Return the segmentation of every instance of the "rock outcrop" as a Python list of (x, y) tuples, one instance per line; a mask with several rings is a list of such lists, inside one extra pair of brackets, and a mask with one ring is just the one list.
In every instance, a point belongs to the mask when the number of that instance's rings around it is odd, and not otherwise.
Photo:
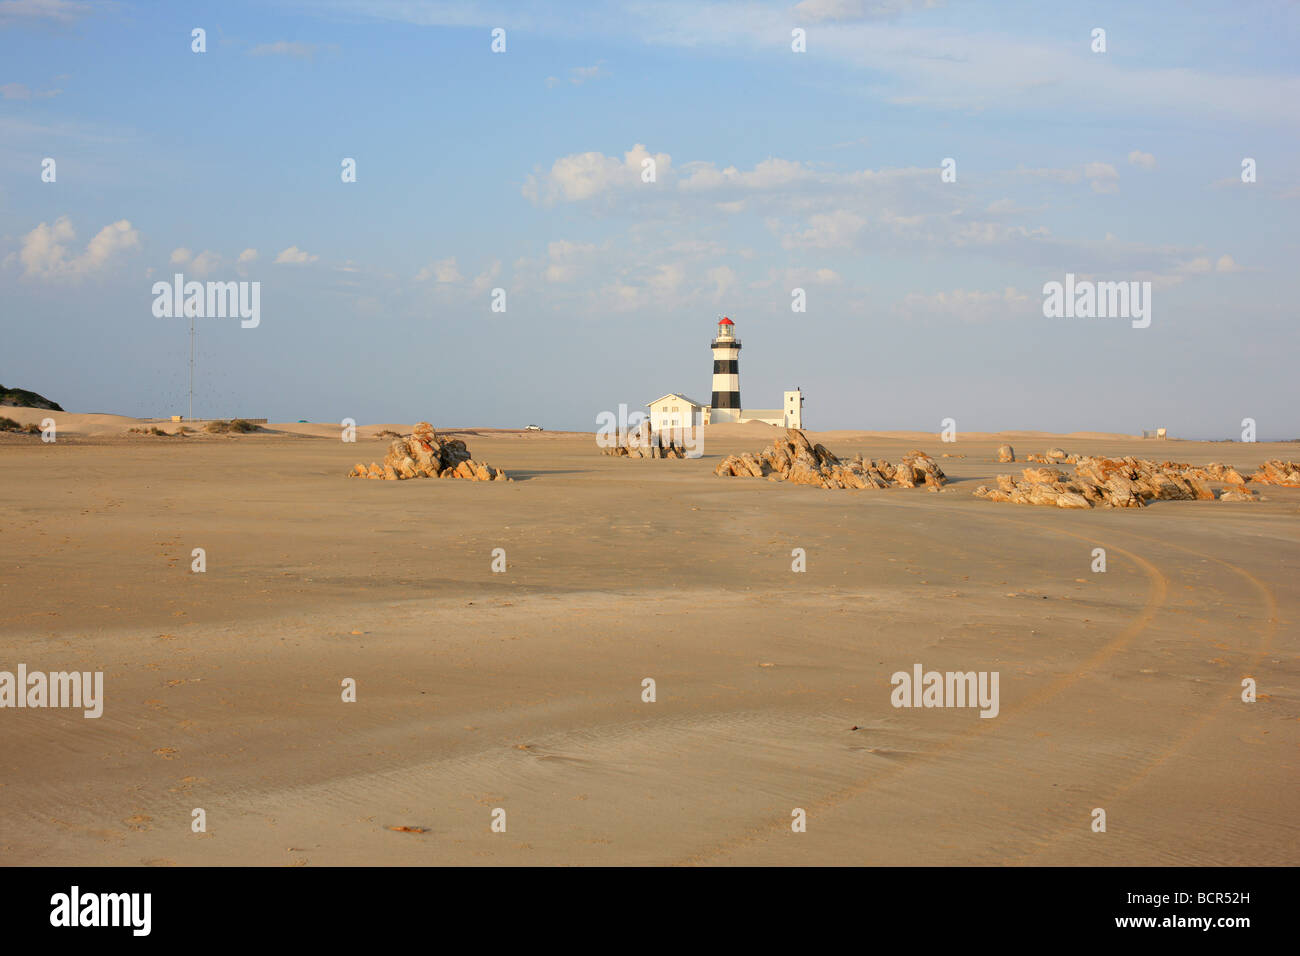
[(1130, 457), (1114, 459), (1083, 456), (1076, 459), (1074, 476), (1070, 476), (1053, 466), (1025, 468), (1019, 479), (1011, 475), (997, 475), (997, 487), (979, 486), (973, 493), (987, 500), (1081, 509), (1097, 507), (1141, 507), (1151, 500), (1214, 500), (1216, 495), (1206, 482), (1223, 481), (1231, 486), (1216, 496), (1221, 500), (1256, 500), (1238, 473), (1230, 467), (1215, 463), (1202, 467), (1170, 462), (1159, 463)]
[(860, 455), (848, 460), (842, 460), (823, 445), (812, 443), (801, 430), (787, 429), (785, 439), (778, 438), (757, 455), (748, 453), (726, 457), (715, 469), (715, 475), (722, 477), (755, 477), (832, 489), (877, 489), (923, 485), (936, 492), (946, 481), (946, 477), (934, 460), (921, 451), (909, 451), (897, 467), (884, 460), (865, 460)]
[(1220, 494), (1219, 500), (1224, 501), (1251, 501), (1258, 500), (1255, 494), (1243, 486), (1231, 486), (1224, 489)]
[(1184, 476), (1197, 478), (1203, 481), (1219, 481), (1234, 485), (1244, 485), (1247, 480), (1233, 467), (1219, 463), (1211, 463), (1202, 467), (1166, 462), (1161, 465), (1168, 470), (1177, 470)]
[(440, 478), (456, 478), (478, 481), (511, 481), (504, 471), (473, 460), (464, 442), (458, 439), (439, 438), (430, 423), (422, 422), (415, 426), (409, 437), (393, 439), (382, 464), (372, 462), (369, 466), (356, 464), (348, 476), (372, 479), (400, 480), (419, 477)]
[(1300, 463), (1276, 459), (1265, 462), (1257, 472), (1248, 479), (1253, 483), (1276, 485), (1286, 487), (1300, 487)]
[(629, 431), (617, 438), (617, 444), (601, 446), (601, 454), (619, 457), (635, 458), (684, 459), (688, 457), (687, 448), (682, 444), (678, 444), (674, 434), (651, 431), (648, 422), (636, 429)]
[(1002, 444), (996, 451), (998, 463), (1008, 463), (1016, 461), (1013, 447), (1009, 444)]
[(1024, 461), (1048, 464), (1076, 464), (1080, 456), (1068, 453), (1059, 447), (1049, 449), (1043, 454), (1028, 453), (1025, 457)]

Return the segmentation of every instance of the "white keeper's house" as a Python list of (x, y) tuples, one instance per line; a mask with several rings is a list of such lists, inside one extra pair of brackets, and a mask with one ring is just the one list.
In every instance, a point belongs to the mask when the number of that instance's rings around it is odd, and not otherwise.
[(735, 335), (735, 322), (724, 316), (717, 322), (717, 332), (711, 343), (713, 362), (712, 402), (704, 404), (679, 392), (667, 394), (649, 403), (651, 427), (656, 431), (670, 429), (693, 427), (701, 424), (756, 421), (788, 428), (803, 428), (802, 417), (803, 395), (800, 388), (784, 391), (784, 407), (776, 409), (747, 409), (742, 407), (740, 400), (738, 363), (741, 341)]

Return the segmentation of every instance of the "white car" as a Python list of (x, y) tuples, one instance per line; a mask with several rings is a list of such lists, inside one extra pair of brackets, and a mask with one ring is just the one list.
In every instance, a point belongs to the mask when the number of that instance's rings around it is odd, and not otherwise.
[(534, 424), (530, 424), (526, 426), (525, 430), (530, 431), (543, 431), (542, 426)]

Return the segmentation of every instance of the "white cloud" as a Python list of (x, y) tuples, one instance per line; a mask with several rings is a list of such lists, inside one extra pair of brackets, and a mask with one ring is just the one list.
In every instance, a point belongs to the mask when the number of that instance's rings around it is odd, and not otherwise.
[(679, 183), (679, 188), (686, 190), (718, 188), (728, 186), (754, 190), (766, 190), (803, 180), (817, 178), (813, 172), (801, 162), (774, 158), (768, 158), (756, 164), (753, 170), (744, 172), (731, 165), (719, 171), (714, 164), (706, 162), (695, 162), (687, 164), (683, 171), (689, 171), (689, 175)]
[(865, 218), (847, 210), (838, 210), (828, 213), (817, 213), (808, 217), (808, 229), (800, 233), (792, 233), (782, 239), (782, 246), (788, 249), (797, 247), (820, 248), (835, 248), (851, 246), (867, 222)]
[(1145, 169), (1151, 169), (1155, 168), (1157, 164), (1154, 155), (1136, 149), (1129, 153), (1127, 158), (1129, 163)]
[(611, 303), (615, 311), (628, 311), (640, 307), (642, 300), (642, 291), (637, 287), (622, 282), (614, 284), (612, 288), (612, 298), (605, 300)]
[(502, 267), (502, 262), (498, 259), (493, 259), (483, 272), (476, 276), (472, 283), (473, 289), (477, 292), (481, 292), (486, 290), (491, 287), (492, 282), (496, 280), (501, 273)]
[(63, 90), (57, 89), (38, 91), (33, 91), (24, 84), (20, 83), (0, 84), (0, 97), (9, 100), (25, 100), (51, 98), (60, 94)]
[(68, 244), (75, 239), (75, 230), (66, 216), (58, 218), (52, 226), (43, 222), (23, 237), (19, 258), (23, 265), (25, 274), (32, 277), (78, 279), (101, 271), (122, 253), (139, 248), (139, 233), (124, 219), (104, 227), (92, 238), (80, 255), (70, 254)]
[(258, 257), (258, 250), (251, 248), (247, 248), (239, 254), (237, 261), (240, 263), (245, 263), (255, 261)]
[(576, 85), (580, 85), (590, 80), (608, 75), (599, 64), (587, 67), (575, 67), (570, 70), (570, 82)]
[(313, 44), (291, 41), (276, 41), (276, 42), (258, 45), (249, 50), (249, 54), (254, 56), (277, 55), (310, 59), (318, 48)]
[(420, 270), (415, 277), (416, 281), (425, 281), (432, 278), (439, 284), (449, 284), (461, 281), (462, 277), (458, 267), (457, 258), (453, 257), (437, 260)]
[(1079, 170), (1070, 168), (1021, 168), (1015, 170), (1010, 174), (1016, 177), (1026, 177), (1064, 183), (1076, 183), (1080, 181), (1081, 177)]
[[(794, 12), (810, 22), (867, 20), (891, 17), (914, 8), (913, 0), (804, 0), (794, 6)], [(931, 7), (938, 5), (937, 0), (923, 0), (922, 6)]]
[(1084, 166), (1084, 176), (1089, 181), (1093, 191), (1099, 193), (1113, 193), (1118, 192), (1118, 184), (1119, 174), (1115, 167), (1109, 163), (1097, 162), (1090, 162)]
[(1044, 226), (1033, 227), (978, 221), (951, 223), (950, 241), (957, 246), (984, 246), (1002, 244), (1029, 239), (1047, 239), (1050, 235), (1049, 230)]
[(544, 274), (547, 282), (562, 283), (571, 281), (579, 274), (585, 261), (596, 252), (597, 246), (590, 244), (578, 243), (566, 240), (559, 240), (548, 243), (548, 255), (549, 263)]
[[(517, 262), (512, 282), (548, 283), (574, 313), (592, 310), (604, 302), (706, 309), (718, 289), (706, 270), (725, 261), (738, 272), (734, 289), (753, 290), (774, 279), (755, 281), (753, 269), (740, 263), (769, 254), (765, 250), (727, 249), (717, 231), (728, 224), (719, 208), (723, 200), (742, 204), (783, 250), (854, 250), (871, 254), (926, 254), (938, 250), (999, 258), (1036, 269), (1049, 262), (1070, 261), (1074, 271), (1145, 269), (1171, 275), (1178, 261), (1200, 254), (1196, 248), (1055, 237), (1047, 226), (1029, 218), (1050, 207), (1041, 202), (1021, 205), (1013, 188), (1026, 185), (1040, 201), (1061, 189), (1042, 190), (1042, 185), (1085, 183), (1097, 191), (1116, 191), (1121, 176), (1113, 164), (1097, 161), (1066, 169), (1015, 169), (981, 177), (959, 192), (941, 183), (933, 167), (843, 170), (823, 165), (770, 157), (745, 168), (704, 161), (675, 162), (654, 189), (640, 189), (627, 161), (592, 152), (563, 158), (589, 160), (590, 177), (533, 178), (534, 197), (564, 200), (564, 196), (600, 196), (600, 214), (621, 213), (629, 228), (620, 238), (607, 240), (597, 249), (577, 243), (553, 243), (546, 258)], [(819, 282), (815, 270), (796, 261), (785, 268), (800, 273), (799, 287)], [(669, 262), (682, 265), (685, 276), (674, 285), (672, 270), (660, 271)]]
[[(817, 168), (804, 162), (769, 156), (747, 169), (699, 160), (677, 165), (667, 153), (655, 154), (656, 180), (652, 186), (641, 179), (641, 164), (652, 155), (639, 143), (621, 159), (596, 152), (573, 154), (556, 159), (549, 172), (534, 171), (527, 179), (521, 192), (538, 205), (599, 200), (595, 208), (604, 214), (635, 205), (639, 219), (709, 220), (714, 212), (727, 215), (751, 211), (771, 218), (770, 209), (796, 213), (801, 219), (815, 213), (826, 217), (840, 210), (859, 210), (893, 230), (921, 224), (921, 217), (890, 213), (889, 206), (922, 203), (951, 207), (951, 193), (943, 193), (931, 168), (867, 169), (840, 171)], [(810, 243), (820, 241), (811, 235), (794, 241)]]
[[(676, 294), (681, 287), (685, 278), (685, 272), (682, 266), (674, 263), (659, 266), (653, 275), (646, 280), (647, 287), (652, 294), (658, 298), (662, 298)], [(709, 273), (711, 279), (718, 270), (713, 270)]]
[(45, 20), (68, 24), (93, 13), (97, 4), (80, 0), (0, 0), (0, 25), (12, 24)]
[(189, 263), (188, 270), (201, 277), (205, 277), (215, 270), (221, 264), (222, 258), (219, 254), (209, 250), (204, 250)]
[[(837, 24), (810, 32), (810, 58), (870, 73), (864, 92), (878, 102), (959, 111), (981, 110), (1054, 116), (1084, 112), (1112, 120), (1118, 115), (1146, 118), (1159, 113), (1247, 122), (1290, 131), (1300, 119), (1300, 76), (1282, 66), (1270, 73), (1247, 74), (1227, 68), (1218, 73), (1179, 65), (1150, 65), (1153, 57), (1114, 60), (1098, 71), (1098, 56), (1071, 31), (1026, 32), (1024, 18), (985, 18), (974, 28), (950, 18), (899, 17), (900, 13), (934, 3), (897, 0), (814, 0), (792, 7), (788, 1), (763, 4), (733, 0), (679, 0), (675, 2), (610, 4), (597, 15), (577, 19), (552, 2), (509, 6), (516, 27), (570, 40), (579, 34), (602, 41), (625, 40), (650, 47), (669, 46), (771, 63), (774, 55), (790, 57), (790, 30), (800, 20)], [(463, 27), (495, 26), (502, 14), (495, 5), (337, 0), (329, 6), (376, 20)], [(1205, 63), (1205, 59), (1181, 56), (1175, 62)]]
[(193, 255), (192, 251), (185, 247), (179, 247), (172, 251), (169, 262), (174, 265), (187, 263), (192, 259)]
[(547, 174), (536, 171), (528, 176), (522, 188), (522, 194), (533, 202), (550, 205), (558, 201), (584, 201), (612, 189), (639, 186), (653, 188), (655, 183), (646, 183), (641, 179), (645, 159), (654, 159), (656, 184), (671, 175), (671, 157), (665, 153), (651, 154), (643, 144), (637, 144), (625, 153), (622, 160), (595, 151), (566, 156), (556, 160)]
[(716, 302), (726, 297), (736, 285), (737, 279), (736, 273), (728, 266), (719, 266), (707, 271), (706, 276), (714, 286), (713, 296)]
[(1175, 273), (1182, 275), (1203, 275), (1216, 272), (1221, 273), (1232, 273), (1244, 271), (1243, 267), (1239, 266), (1231, 255), (1225, 254), (1212, 262), (1208, 256), (1202, 256), (1178, 263), (1175, 267)]
[(1009, 198), (1004, 197), (989, 203), (985, 210), (987, 214), (995, 216), (1002, 216), (1019, 215), (1039, 211), (1035, 208), (1024, 206)]
[[(568, 81), (571, 85), (580, 86), (590, 81), (609, 76), (608, 72), (603, 69), (603, 60), (594, 65), (570, 68), (568, 72)], [(548, 89), (563, 85), (563, 81), (554, 76), (548, 76), (546, 82)]]
[(677, 240), (666, 250), (671, 253), (684, 255), (691, 258), (711, 258), (715, 259), (727, 253), (727, 247), (721, 242), (696, 238)]
[(1176, 267), (1176, 272), (1184, 274), (1206, 274), (1213, 271), (1213, 265), (1208, 257), (1198, 257), (1198, 258), (1184, 262), (1179, 263)]
[(930, 293), (911, 293), (904, 297), (898, 308), (909, 318), (927, 318), (950, 319), (974, 323), (1022, 317), (1032, 314), (1042, 300), (1032, 299), (1028, 294), (1009, 286), (1000, 291), (985, 291), (960, 289)]
[(287, 248), (280, 252), (274, 261), (275, 264), (304, 264), (314, 262), (318, 260), (320, 256), (310, 254), (300, 249), (295, 245)]
[(796, 288), (807, 288), (814, 285), (839, 285), (844, 281), (840, 274), (834, 270), (826, 267), (811, 269), (803, 267), (770, 269), (764, 278), (754, 280), (748, 283), (748, 288), (756, 290), (783, 290), (787, 292)]

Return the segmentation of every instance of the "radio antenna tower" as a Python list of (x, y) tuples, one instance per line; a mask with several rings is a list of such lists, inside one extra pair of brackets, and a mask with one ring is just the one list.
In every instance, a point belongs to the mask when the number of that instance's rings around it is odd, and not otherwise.
[(196, 345), (195, 310), (191, 307), (190, 312), (191, 323), (190, 328), (190, 336), (189, 387), (188, 420), (193, 422), (193, 398)]

